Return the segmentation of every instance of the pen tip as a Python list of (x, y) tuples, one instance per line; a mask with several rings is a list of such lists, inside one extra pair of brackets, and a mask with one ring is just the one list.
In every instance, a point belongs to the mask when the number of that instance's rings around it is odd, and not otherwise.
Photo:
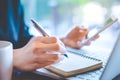
[(66, 57), (68, 57), (68, 55), (66, 54), (63, 55)]

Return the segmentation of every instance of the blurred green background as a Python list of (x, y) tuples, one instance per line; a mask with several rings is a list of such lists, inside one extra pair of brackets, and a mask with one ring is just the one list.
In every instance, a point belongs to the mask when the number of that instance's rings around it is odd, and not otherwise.
[(69, 30), (70, 29), (76, 25), (80, 25), (79, 26), (83, 25), (88, 28), (90, 29), (94, 28), (94, 26), (103, 24), (106, 18), (112, 15), (113, 16), (118, 17), (120, 20), (120, 0), (21, 0), (22, 4), (24, 8), (25, 18), (26, 23), (30, 28), (30, 32), (31, 34), (36, 36), (40, 34), (33, 28), (32, 22), (31, 24), (30, 19), (33, 18), (41, 24), (51, 35), (64, 36)]

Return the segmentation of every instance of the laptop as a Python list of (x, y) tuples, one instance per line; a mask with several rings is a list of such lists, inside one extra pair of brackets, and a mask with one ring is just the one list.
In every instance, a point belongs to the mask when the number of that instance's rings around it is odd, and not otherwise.
[[(100, 78), (100, 80), (113, 80), (116, 76), (120, 74), (120, 33), (116, 42), (112, 52), (108, 62), (106, 65), (105, 69), (102, 74)], [(120, 80), (120, 79), (119, 78), (119, 80)]]
[[(117, 64), (120, 64), (120, 48), (119, 50), (120, 46), (120, 34), (119, 30), (117, 35), (119, 35), (115, 37), (117, 38), (112, 40), (112, 41), (115, 40), (115, 44), (113, 43), (114, 44), (107, 45), (105, 49), (103, 48), (102, 48), (97, 52), (94, 50), (93, 52), (89, 51), (90, 50), (89, 49), (93, 49), (92, 48), (88, 48), (88, 52), (87, 50), (86, 52), (84, 49), (85, 48), (78, 50), (69, 48), (67, 49), (75, 53), (79, 54), (83, 54), (88, 56), (95, 57), (99, 59), (103, 59), (102, 60), (104, 63), (102, 68), (92, 71), (81, 74), (76, 75), (71, 77), (65, 78), (63, 78), (43, 68), (44, 69), (39, 69), (35, 71), (34, 72), (34, 73), (48, 77), (58, 80), (111, 80), (119, 74), (120, 74), (120, 65)], [(106, 48), (111, 46), (110, 45), (112, 45), (114, 46), (110, 48), (112, 49), (108, 49)], [(101, 53), (99, 54), (95, 55), (97, 54), (95, 53)], [(105, 54), (105, 53), (109, 53), (110, 54)], [(109, 33), (107, 34), (111, 36)], [(113, 37), (115, 35), (114, 33)], [(96, 47), (97, 49), (97, 46)]]

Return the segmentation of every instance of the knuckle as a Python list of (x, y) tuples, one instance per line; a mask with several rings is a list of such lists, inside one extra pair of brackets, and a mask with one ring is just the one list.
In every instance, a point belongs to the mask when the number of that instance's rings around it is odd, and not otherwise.
[(55, 50), (58, 50), (56, 51), (60, 50), (60, 48), (59, 44), (56, 43), (55, 46)]
[(43, 37), (38, 36), (36, 37), (35, 38), (34, 36), (33, 41), (37, 41), (41, 39)]
[(80, 30), (80, 28), (81, 27), (77, 26), (73, 29), (78, 30)]
[(57, 42), (57, 38), (55, 37), (51, 37), (52, 41)]
[(52, 64), (56, 63), (56, 61), (51, 61), (49, 65), (53, 65)]
[(59, 54), (54, 54), (54, 57), (53, 55), (54, 60), (58, 60), (59, 58)]

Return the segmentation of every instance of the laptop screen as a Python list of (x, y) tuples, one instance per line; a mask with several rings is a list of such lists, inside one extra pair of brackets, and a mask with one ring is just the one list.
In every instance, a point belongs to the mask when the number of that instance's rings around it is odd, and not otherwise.
[(109, 58), (108, 62), (101, 77), (100, 80), (111, 80), (119, 74), (120, 74), (120, 31), (118, 37), (118, 38), (115, 44), (110, 57)]

